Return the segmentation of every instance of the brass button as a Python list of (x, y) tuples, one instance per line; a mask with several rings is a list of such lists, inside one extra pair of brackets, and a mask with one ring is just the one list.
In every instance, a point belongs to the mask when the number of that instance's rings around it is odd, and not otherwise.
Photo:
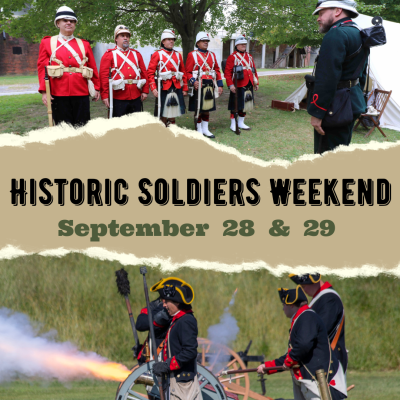
[(338, 348), (338, 352), (339, 351), (342, 349)]
[(333, 363), (333, 360), (330, 362)]
[(183, 374), (184, 377), (187, 375)]
[(71, 75), (72, 75), (71, 71), (70, 74)]
[(131, 75), (132, 74), (128, 75), (131, 76)]
[(180, 378), (180, 374), (178, 374), (177, 377)]
[(331, 115), (334, 113), (332, 111), (328, 113)]
[(69, 56), (69, 59), (71, 59), (71, 56)]
[(130, 67), (127, 68), (130, 69)]
[(328, 372), (331, 374), (334, 372), (331, 370)]

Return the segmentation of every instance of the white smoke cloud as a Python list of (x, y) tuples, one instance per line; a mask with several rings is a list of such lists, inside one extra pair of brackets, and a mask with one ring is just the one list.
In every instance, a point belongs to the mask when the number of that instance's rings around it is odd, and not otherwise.
[(234, 304), (237, 291), (235, 291), (229, 303), (228, 307), (225, 308), (223, 313), (218, 324), (213, 325), (208, 328), (208, 339), (213, 342), (227, 346), (236, 339), (239, 329), (236, 319), (231, 315), (230, 309)]
[(120, 364), (113, 363), (93, 352), (83, 352), (78, 350), (76, 346), (69, 342), (59, 342), (55, 340), (57, 332), (51, 331), (41, 335), (25, 314), (14, 312), (6, 308), (0, 308), (0, 383), (18, 378), (31, 378), (56, 379), (62, 382), (88, 378), (98, 378), (122, 381), (128, 373), (127, 368)]

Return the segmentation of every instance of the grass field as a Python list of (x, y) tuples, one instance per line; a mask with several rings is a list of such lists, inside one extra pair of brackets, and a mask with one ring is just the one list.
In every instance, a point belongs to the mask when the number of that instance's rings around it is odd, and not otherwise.
[(0, 86), (5, 85), (14, 85), (33, 84), (38, 84), (38, 76), (36, 75), (16, 75), (14, 76), (0, 76)]
[[(272, 109), (270, 107), (272, 99), (283, 100), (300, 85), (304, 78), (302, 74), (293, 75), (264, 77), (260, 78), (260, 88), (255, 97), (256, 104), (254, 109), (246, 119), (246, 123), (253, 129), (238, 136), (229, 130), (230, 123), (229, 114), (227, 110), (228, 91), (225, 87), (224, 92), (217, 104), (217, 111), (211, 113), (210, 124), (211, 131), (216, 135), (216, 141), (223, 144), (234, 147), (244, 154), (249, 155), (265, 160), (270, 160), (277, 158), (292, 160), (304, 154), (309, 154), (313, 152), (313, 131), (309, 123), (310, 117), (305, 111), (288, 112)], [(41, 101), (40, 94), (5, 96), (0, 97), (0, 133), (11, 132), (23, 134), (33, 129), (45, 127), (47, 123), (47, 112)], [(400, 139), (400, 132), (385, 130), (388, 139), (384, 138), (377, 129), (369, 138), (364, 138), (365, 130), (361, 130), (354, 133), (352, 143), (367, 143), (371, 141), (381, 141), (388, 140), (393, 142)], [(105, 106), (99, 102), (91, 102), (91, 118), (104, 118), (108, 115)], [(193, 129), (193, 116), (191, 112), (177, 119), (177, 126)], [(144, 110), (152, 113), (154, 109), (154, 97), (150, 94), (148, 99), (144, 104)]]
[[(35, 321), (42, 325), (42, 331), (57, 329), (59, 341), (72, 341), (82, 350), (95, 352), (117, 362), (131, 359), (132, 336), (124, 302), (117, 293), (114, 272), (121, 267), (119, 263), (102, 261), (77, 254), (71, 254), (62, 258), (35, 256), (0, 261), (0, 306), (28, 314)], [(243, 272), (239, 274), (229, 274), (213, 271), (204, 271), (184, 268), (173, 273), (192, 284), (196, 293), (194, 309), (199, 325), (199, 337), (207, 337), (207, 328), (218, 322), (235, 289), (239, 288), (232, 314), (237, 320), (240, 331), (231, 347), (237, 351), (244, 350), (252, 338), (251, 354), (264, 354), (266, 359), (273, 359), (285, 353), (289, 321), (284, 316), (277, 292), (277, 287), (294, 287), (287, 277), (275, 277), (264, 270)], [(346, 308), (346, 346), (349, 351), (350, 369), (360, 371), (398, 369), (400, 365), (400, 287), (398, 278), (380, 275), (377, 277), (339, 279), (331, 275), (328, 279), (339, 292)], [(131, 284), (131, 300), (134, 313), (138, 314), (144, 303), (142, 280), (138, 267), (127, 267)], [(149, 285), (167, 275), (156, 268), (150, 268), (148, 275)]]
[[(57, 382), (19, 381), (0, 385), (0, 398), (3, 400), (114, 400), (118, 384), (114, 382), (108, 382), (87, 380), (85, 381), (69, 383), (65, 385)], [(349, 392), (348, 398), (352, 400), (394, 400), (400, 398), (400, 371), (380, 372), (371, 373), (365, 372), (354, 372), (350, 371), (348, 374), (348, 384), (355, 384), (355, 388)], [(270, 397), (274, 399), (280, 398), (289, 399), (293, 398), (291, 375), (282, 373), (267, 378), (266, 387), (266, 396)], [(260, 384), (257, 380), (257, 374), (251, 374), (251, 390), (261, 393)]]

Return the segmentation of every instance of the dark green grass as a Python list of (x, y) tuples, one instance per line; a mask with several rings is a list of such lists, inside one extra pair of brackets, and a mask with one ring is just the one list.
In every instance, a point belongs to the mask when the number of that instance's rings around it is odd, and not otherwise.
[[(132, 335), (124, 301), (117, 292), (114, 272), (121, 267), (119, 263), (102, 261), (77, 254), (71, 254), (62, 258), (33, 256), (0, 261), (0, 305), (27, 314), (35, 321), (42, 324), (43, 330), (57, 329), (61, 341), (71, 341), (84, 351), (94, 351), (115, 361), (122, 361), (131, 359)], [(286, 351), (289, 320), (284, 316), (277, 292), (277, 287), (294, 287), (287, 277), (275, 277), (264, 270), (229, 274), (213, 271), (206, 271), (184, 268), (174, 273), (162, 273), (158, 268), (150, 268), (148, 275), (149, 285), (157, 281), (163, 276), (178, 276), (192, 284), (196, 293), (194, 309), (199, 325), (199, 337), (207, 337), (207, 327), (218, 322), (235, 289), (239, 288), (232, 314), (237, 319), (240, 332), (231, 347), (237, 351), (243, 350), (252, 338), (251, 354), (264, 354), (266, 359), (276, 358)], [(333, 276), (328, 277), (341, 296), (346, 308), (346, 342), (349, 353), (349, 365), (352, 370), (377, 370), (398, 369), (400, 364), (400, 287), (398, 278), (380, 275), (376, 277), (339, 279)], [(142, 278), (137, 267), (129, 266), (127, 270), (131, 284), (131, 297), (132, 307), (136, 316), (144, 305)]]
[[(113, 400), (119, 383), (87, 380), (65, 384), (54, 382), (41, 382), (32, 380), (28, 382), (24, 381), (17, 381), (10, 383), (4, 383), (0, 385), (0, 399), (5, 400)], [(347, 379), (349, 385), (355, 384), (355, 388), (349, 392), (348, 398), (352, 400), (363, 400), (367, 399), (386, 400), (394, 400), (400, 398), (400, 371), (372, 372), (359, 372), (349, 371)], [(267, 377), (266, 388), (266, 396), (270, 397), (274, 399), (280, 398), (289, 399), (293, 398), (292, 385), (291, 377), (289, 373), (282, 373)], [(251, 390), (261, 393), (261, 387), (256, 374), (251, 374)]]
[[(293, 75), (264, 77), (260, 78), (260, 88), (255, 97), (256, 104), (254, 109), (246, 118), (246, 123), (253, 129), (238, 136), (229, 130), (230, 122), (230, 115), (227, 109), (228, 97), (228, 89), (224, 88), (224, 93), (217, 102), (217, 111), (210, 114), (210, 129), (216, 136), (216, 142), (237, 148), (242, 154), (250, 155), (268, 161), (277, 158), (292, 160), (304, 154), (313, 154), (313, 131), (310, 123), (310, 117), (305, 111), (287, 112), (269, 108), (273, 99), (283, 100), (295, 90), (300, 85), (304, 78), (302, 74)], [(47, 109), (42, 105), (40, 95), (32, 95), (6, 96), (0, 97), (0, 133), (9, 132), (23, 134), (31, 130), (47, 126)], [(377, 129), (368, 139), (364, 137), (366, 130), (354, 131), (352, 143), (364, 144), (373, 141), (381, 142), (385, 140), (393, 142), (400, 140), (400, 132), (385, 129), (388, 139), (384, 138)], [(91, 118), (107, 118), (107, 110), (101, 102), (91, 102)], [(193, 113), (189, 113), (177, 119), (177, 125), (190, 129), (194, 128)], [(153, 113), (154, 109), (154, 98), (151, 93), (148, 99), (144, 104), (144, 110)]]

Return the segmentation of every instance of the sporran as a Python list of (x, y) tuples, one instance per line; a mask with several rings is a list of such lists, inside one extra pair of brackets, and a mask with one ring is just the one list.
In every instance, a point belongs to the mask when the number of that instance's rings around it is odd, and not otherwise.
[(251, 90), (246, 90), (244, 93), (244, 107), (243, 111), (246, 112), (253, 110), (253, 96)]

